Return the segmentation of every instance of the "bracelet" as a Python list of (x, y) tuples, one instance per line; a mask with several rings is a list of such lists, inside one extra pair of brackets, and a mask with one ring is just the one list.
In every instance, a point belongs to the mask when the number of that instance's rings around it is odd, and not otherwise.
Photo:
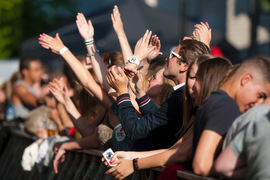
[(64, 47), (59, 51), (60, 55), (61, 55), (67, 51), (68, 49), (66, 46)]
[(99, 51), (97, 48), (95, 52), (92, 53), (94, 54), (87, 54), (88, 57), (91, 57), (96, 55), (100, 52)]
[(134, 171), (138, 171), (139, 170), (138, 165), (138, 158), (134, 158), (136, 159), (133, 159), (133, 165)]
[(94, 39), (92, 38), (93, 39), (86, 40), (85, 43), (86, 47), (88, 45), (90, 45), (94, 43)]

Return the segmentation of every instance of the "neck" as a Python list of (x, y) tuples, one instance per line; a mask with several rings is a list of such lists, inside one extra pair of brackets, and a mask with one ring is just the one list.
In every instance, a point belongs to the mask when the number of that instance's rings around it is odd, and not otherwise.
[(235, 99), (235, 93), (234, 88), (231, 87), (234, 87), (233, 82), (232, 80), (229, 80), (221, 86), (220, 89), (224, 91), (233, 99)]
[(186, 79), (186, 73), (184, 74), (179, 74), (179, 76), (178, 76), (171, 80), (173, 80), (175, 84), (175, 85), (179, 85), (180, 84), (185, 83)]

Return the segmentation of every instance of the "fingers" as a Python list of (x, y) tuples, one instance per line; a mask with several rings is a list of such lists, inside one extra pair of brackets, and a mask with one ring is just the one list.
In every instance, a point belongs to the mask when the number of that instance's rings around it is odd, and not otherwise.
[(77, 17), (77, 21), (79, 26), (82, 26), (83, 24), (87, 24), (87, 22), (84, 15), (82, 13), (78, 13), (76, 17)]
[(118, 71), (120, 72), (121, 77), (125, 77), (126, 76), (122, 68), (120, 67), (118, 67)]
[(147, 43), (148, 45), (151, 35), (152, 35), (152, 31), (150, 31), (147, 29), (142, 39), (143, 43)]
[(93, 26), (91, 20), (88, 20), (88, 26), (91, 28), (89, 29), (93, 29)]
[(115, 169), (117, 168), (113, 167), (111, 168), (105, 172), (105, 175), (109, 174), (115, 171)]
[(110, 161), (110, 162), (114, 162), (117, 157), (117, 154), (115, 153)]
[(54, 160), (53, 165), (55, 173), (58, 174), (58, 165), (59, 161), (58, 160)]

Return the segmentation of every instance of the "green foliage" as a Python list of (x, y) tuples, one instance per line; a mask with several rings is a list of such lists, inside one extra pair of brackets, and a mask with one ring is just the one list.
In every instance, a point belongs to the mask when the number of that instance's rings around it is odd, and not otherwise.
[(16, 50), (19, 46), (22, 39), (22, 35), (21, 34), (22, 28), (20, 18), (22, 15), (22, 8), (23, 0), (10, 0), (6, 1), (0, 1), (0, 53), (0, 58), (4, 58), (16, 55)]
[(18, 51), (20, 46), (23, 41), (31, 37), (36, 36), (41, 33), (46, 32), (69, 22), (75, 19), (76, 8), (75, 4), (75, 0), (4, 0), (0, 2), (0, 58), (6, 58), (18, 55)]

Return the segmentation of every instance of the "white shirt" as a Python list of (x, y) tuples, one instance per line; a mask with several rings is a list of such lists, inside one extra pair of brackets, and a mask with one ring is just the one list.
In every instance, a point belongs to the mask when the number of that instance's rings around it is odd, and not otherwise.
[(173, 87), (174, 91), (175, 91), (185, 85), (185, 83), (180, 83), (182, 84), (179, 84)]

